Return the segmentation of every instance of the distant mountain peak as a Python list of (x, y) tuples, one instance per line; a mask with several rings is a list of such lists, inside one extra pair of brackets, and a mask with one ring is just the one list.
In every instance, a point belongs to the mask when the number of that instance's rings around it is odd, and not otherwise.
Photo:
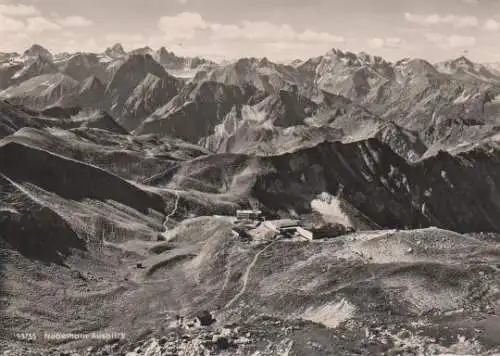
[(473, 69), (476, 65), (475, 63), (468, 58), (462, 55), (462, 56), (458, 57), (454, 59), (441, 62), (440, 62), (435, 65), (439, 68), (454, 70), (461, 69)]
[(406, 58), (403, 58), (399, 60), (395, 63), (395, 66), (399, 66), (407, 64), (411, 59), (408, 57), (404, 57)]
[(382, 57), (369, 54), (365, 52), (360, 52), (357, 57), (368, 63), (373, 64), (389, 64), (389, 62)]
[(469, 66), (473, 66), (474, 64), (471, 60), (466, 57), (462, 55), (454, 60), (452, 62), (456, 64), (464, 64)]
[(148, 46), (143, 47), (137, 48), (131, 51), (130, 52), (130, 53), (137, 54), (152, 54), (155, 52)]
[(114, 45), (106, 49), (105, 54), (109, 56), (114, 58), (119, 57), (125, 56), (126, 55), (126, 51), (124, 50), (123, 45), (119, 43), (115, 43)]
[(30, 56), (28, 60), (24, 64), (23, 68), (14, 74), (11, 79), (15, 80), (17, 82), (23, 81), (44, 74), (55, 73), (59, 72), (57, 68), (53, 63), (51, 59), (41, 54), (37, 54), (34, 56)]
[(115, 43), (111, 48), (112, 50), (117, 51), (124, 53), (125, 53), (125, 51), (122, 44), (120, 43)]
[(416, 58), (414, 59), (409, 59), (403, 60), (398, 62), (397, 66), (402, 66), (409, 67), (415, 69), (426, 70), (432, 72), (436, 72), (436, 70), (432, 64), (427, 61), (423, 59)]
[(51, 52), (42, 46), (38, 44), (33, 44), (31, 47), (25, 50), (24, 55), (29, 57), (33, 57), (38, 56), (46, 58), (44, 59), (52, 60), (53, 56)]
[(266, 57), (264, 57), (260, 60), (259, 64), (263, 66), (267, 66), (271, 64), (270, 60)]
[(141, 62), (141, 63), (145, 61), (150, 62), (154, 62), (154, 59), (151, 54), (147, 53), (137, 53), (131, 52), (125, 55), (125, 61), (136, 62)]
[(163, 46), (156, 51), (156, 55), (160, 58), (164, 58), (166, 57), (168, 58), (172, 57), (176, 57), (175, 53), (172, 52), (166, 49), (167, 48)]
[(344, 52), (341, 50), (337, 48), (332, 48), (328, 53), (339, 56), (344, 56)]

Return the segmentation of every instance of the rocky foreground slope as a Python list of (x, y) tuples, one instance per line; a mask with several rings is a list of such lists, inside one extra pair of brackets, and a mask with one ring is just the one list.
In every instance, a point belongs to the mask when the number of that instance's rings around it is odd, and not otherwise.
[[(479, 354), (498, 347), (497, 331), (499, 278), (496, 262), (498, 243), (498, 198), (496, 194), (498, 148), (494, 139), (453, 152), (442, 152), (411, 164), (376, 137), (354, 142), (324, 142), (287, 153), (263, 156), (211, 152), (178, 139), (130, 135), (110, 124), (97, 128), (88, 126), (96, 118), (83, 112), (62, 110), (39, 114), (4, 103), (3, 107), (18, 130), (0, 140), (2, 280), (4, 326), (9, 332), (2, 337), (2, 347), (13, 355), (54, 354), (74, 351), (82, 355), (106, 354), (151, 355), (256, 355), (297, 354), (301, 355), (364, 354)], [(235, 209), (253, 206), (262, 209), (270, 219), (295, 218), (322, 223), (339, 223), (351, 226), (356, 232), (329, 240), (306, 241), (279, 239), (256, 231), (250, 241), (236, 237), (232, 231)], [(21, 333), (61, 332), (87, 335), (93, 332), (124, 333), (126, 338), (53, 341), (39, 333), (34, 341), (19, 340)]]
[[(140, 48), (129, 52), (116, 45), (99, 54), (52, 54), (38, 45), (21, 54), (2, 54), (0, 66), (0, 276), (2, 327), (0, 346), (4, 355), (383, 355), (493, 354), (500, 351), (498, 333), (500, 306), (499, 242), (500, 238), (500, 157), (498, 112), (499, 75), (492, 69), (462, 58), (434, 65), (418, 59), (391, 63), (378, 57), (333, 50), (320, 57), (283, 66), (265, 59), (244, 59), (222, 65), (198, 58), (180, 58), (165, 49)], [(306, 231), (324, 231), (320, 238), (311, 240), (275, 227), (292, 221)], [(266, 221), (236, 222), (237, 209), (261, 209)], [(50, 338), (50, 333), (66, 333), (61, 339)]]

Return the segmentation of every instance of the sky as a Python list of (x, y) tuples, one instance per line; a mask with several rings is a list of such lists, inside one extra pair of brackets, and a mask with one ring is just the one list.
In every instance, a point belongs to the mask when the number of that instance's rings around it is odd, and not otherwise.
[(147, 46), (156, 49), (163, 46), (181, 56), (201, 56), (216, 60), (231, 59), (250, 56), (282, 61), (320, 56), (332, 48), (355, 52), (365, 52), (394, 61), (407, 57), (424, 59), (434, 62), (458, 57), (462, 55), (479, 62), (500, 62), (500, 0), (247, 0), (19, 0), (0, 0), (0, 52), (22, 52), (33, 43), (38, 43), (55, 53), (82, 51), (100, 52), (117, 42), (121, 42), (126, 50)]

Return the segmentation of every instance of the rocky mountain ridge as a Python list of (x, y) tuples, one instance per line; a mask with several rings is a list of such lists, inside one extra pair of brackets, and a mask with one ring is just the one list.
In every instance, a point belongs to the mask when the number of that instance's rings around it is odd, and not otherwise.
[[(500, 107), (498, 74), (491, 65), (481, 65), (463, 58), (435, 64), (419, 59), (405, 59), (395, 63), (364, 53), (356, 54), (335, 49), (322, 56), (282, 65), (266, 59), (244, 58), (227, 64), (179, 57), (163, 48), (158, 51), (145, 47), (127, 52), (119, 43), (100, 53), (52, 54), (38, 45), (21, 54), (0, 55), (0, 281), (3, 328), (0, 344), (6, 355), (205, 355), (336, 355), (491, 354), (499, 351), (500, 281), (498, 262), (500, 234)], [(82, 335), (107, 332), (126, 336), (104, 340), (86, 338), (47, 340), (39, 331)], [(261, 210), (261, 218), (237, 220), (237, 210)]]

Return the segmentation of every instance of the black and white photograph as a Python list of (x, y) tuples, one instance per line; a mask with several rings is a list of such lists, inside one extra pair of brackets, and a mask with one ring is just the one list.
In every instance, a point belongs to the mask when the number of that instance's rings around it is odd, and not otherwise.
[(0, 0), (0, 356), (411, 356), (500, 355), (500, 0)]

